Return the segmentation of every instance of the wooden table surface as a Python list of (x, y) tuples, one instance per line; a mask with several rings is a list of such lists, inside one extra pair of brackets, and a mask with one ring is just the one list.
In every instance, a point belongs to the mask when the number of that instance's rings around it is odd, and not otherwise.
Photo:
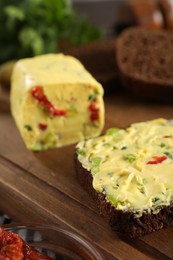
[[(74, 149), (74, 145), (58, 149), (41, 152), (33, 152), (26, 149), (13, 120), (10, 113), (9, 106), (8, 93), (4, 93), (0, 98), (0, 210), (6, 213), (16, 221), (21, 222), (38, 222), (61, 225), (70, 229), (84, 237), (99, 247), (108, 259), (173, 259), (173, 228), (162, 230), (139, 239), (133, 240), (121, 236), (117, 233), (112, 231), (109, 226), (99, 214), (92, 200), (79, 184), (76, 178), (73, 162)], [(162, 117), (170, 118), (173, 117), (173, 105), (169, 104), (149, 103), (133, 99), (120, 92), (105, 96), (106, 120), (104, 130), (110, 127), (126, 127), (133, 122), (147, 120)]]

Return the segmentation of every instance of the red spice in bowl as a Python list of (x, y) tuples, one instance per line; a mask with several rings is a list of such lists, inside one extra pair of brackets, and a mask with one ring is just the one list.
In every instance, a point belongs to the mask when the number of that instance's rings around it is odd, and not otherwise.
[[(85, 239), (70, 231), (66, 229), (60, 228), (59, 226), (27, 224), (11, 224), (9, 225), (4, 225), (2, 230), (0, 227), (0, 259), (5, 260), (46, 260), (51, 259), (66, 260), (105, 260), (105, 258), (98, 250), (95, 246)], [(1, 253), (5, 250), (7, 253), (10, 249), (10, 256), (14, 253), (13, 257), (1, 258)], [(1, 237), (4, 232), (4, 242)], [(5, 245), (8, 240), (8, 246)]]

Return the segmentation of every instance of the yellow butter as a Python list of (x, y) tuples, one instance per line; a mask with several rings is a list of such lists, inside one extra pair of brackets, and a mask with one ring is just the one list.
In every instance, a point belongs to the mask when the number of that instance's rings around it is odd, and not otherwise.
[(78, 158), (84, 168), (91, 172), (93, 176), (93, 187), (99, 192), (103, 192), (105, 195), (107, 200), (113, 204), (118, 210), (131, 210), (139, 213), (145, 210), (151, 210), (157, 213), (159, 209), (158, 206), (169, 205), (173, 198), (173, 120), (166, 120), (161, 118), (159, 119), (133, 124), (128, 128), (124, 130), (120, 129), (111, 129), (107, 131), (107, 134), (96, 138), (81, 142), (77, 146)]
[[(12, 76), (10, 102), (11, 100), (11, 111), (21, 135), (28, 149), (37, 150), (44, 150), (50, 148), (54, 148), (75, 143), (86, 138), (97, 136), (100, 134), (104, 125), (104, 115), (103, 88), (85, 69), (81, 63), (76, 59), (70, 56), (66, 56), (62, 54), (49, 54), (20, 60), (15, 65)], [(41, 88), (44, 98), (38, 100), (33, 94), (34, 89)], [(59, 116), (52, 113), (52, 108), (56, 111), (66, 111)]]

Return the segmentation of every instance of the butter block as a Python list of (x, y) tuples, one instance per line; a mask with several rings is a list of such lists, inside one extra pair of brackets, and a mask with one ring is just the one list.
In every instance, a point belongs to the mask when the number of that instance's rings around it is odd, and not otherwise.
[(81, 140), (97, 136), (100, 134), (104, 125), (104, 116), (103, 87), (88, 73), (84, 67), (78, 60), (71, 56), (67, 56), (62, 54), (47, 54), (35, 57), (19, 60), (16, 64), (13, 70), (12, 76), (10, 100), (12, 114), (25, 144), (28, 149), (35, 150), (44, 150), (63, 146), (76, 143)]

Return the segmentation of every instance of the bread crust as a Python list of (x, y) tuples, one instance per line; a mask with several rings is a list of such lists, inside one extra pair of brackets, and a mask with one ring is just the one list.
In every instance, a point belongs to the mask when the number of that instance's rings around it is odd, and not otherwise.
[(173, 79), (172, 75), (173, 63), (173, 57), (171, 53), (173, 53), (173, 37), (171, 33), (164, 31), (153, 31), (137, 27), (133, 27), (125, 30), (119, 37), (116, 42), (116, 61), (119, 73), (120, 80), (125, 89), (130, 93), (135, 96), (141, 98), (145, 98), (153, 100), (168, 101), (172, 99), (173, 89)]
[(77, 177), (80, 183), (89, 194), (95, 202), (98, 208), (101, 215), (107, 220), (111, 227), (114, 231), (118, 231), (132, 238), (140, 237), (147, 234), (173, 225), (173, 202), (168, 206), (159, 206), (154, 209), (159, 209), (159, 212), (156, 214), (154, 214), (151, 209), (151, 213), (144, 211), (140, 217), (136, 217), (134, 211), (128, 211), (118, 210), (107, 201), (104, 194), (96, 191), (93, 187), (92, 183), (93, 179), (92, 174), (84, 168), (83, 168), (76, 155), (74, 159)]

